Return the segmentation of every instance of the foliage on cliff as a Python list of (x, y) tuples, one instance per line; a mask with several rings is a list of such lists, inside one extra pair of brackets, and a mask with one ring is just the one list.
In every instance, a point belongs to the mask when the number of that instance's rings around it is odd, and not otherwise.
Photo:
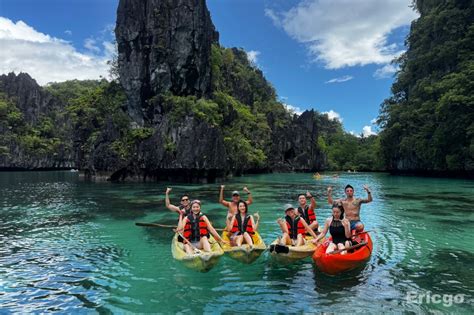
[(400, 66), (400, 70), (392, 87), (392, 96), (384, 101), (379, 119), (381, 125), (384, 129), (380, 136), (382, 150), (385, 162), (390, 169), (397, 169), (447, 171), (457, 171), (474, 170), (474, 23), (474, 2), (462, 0), (436, 1), (424, 1), (418, 0), (415, 5), (421, 15), (419, 19), (413, 22), (407, 41), (408, 50), (397, 61)]

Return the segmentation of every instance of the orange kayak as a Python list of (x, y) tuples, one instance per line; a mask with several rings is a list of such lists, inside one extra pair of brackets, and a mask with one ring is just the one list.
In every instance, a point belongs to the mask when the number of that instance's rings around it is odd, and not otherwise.
[(354, 246), (353, 252), (350, 250), (348, 254), (342, 255), (340, 253), (326, 254), (326, 250), (330, 242), (331, 238), (319, 245), (316, 249), (313, 255), (313, 259), (318, 268), (323, 272), (328, 274), (333, 275), (353, 269), (357, 267), (368, 260), (370, 257), (373, 247), (372, 241), (368, 233), (362, 233), (362, 234), (354, 238), (356, 239), (360, 245)]

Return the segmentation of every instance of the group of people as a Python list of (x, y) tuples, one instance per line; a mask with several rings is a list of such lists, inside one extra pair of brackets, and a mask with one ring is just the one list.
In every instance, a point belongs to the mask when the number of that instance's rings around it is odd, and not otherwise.
[[(346, 197), (336, 200), (332, 199), (332, 187), (328, 187), (327, 191), (328, 203), (332, 205), (332, 215), (326, 219), (320, 234), (318, 230), (319, 226), (316, 216), (316, 200), (309, 191), (298, 195), (298, 208), (288, 204), (284, 207), (285, 217), (277, 220), (282, 232), (280, 239), (280, 245), (300, 246), (305, 244), (307, 235), (312, 236), (311, 242), (316, 244), (329, 232), (332, 238), (327, 250), (329, 252), (339, 249), (343, 255), (351, 245), (353, 234), (362, 232), (365, 228), (360, 219), (361, 204), (372, 202), (371, 191), (367, 185), (362, 186), (367, 193), (367, 198), (354, 198), (354, 189), (351, 185), (347, 185), (344, 190)], [(224, 185), (220, 186), (219, 202), (227, 208), (226, 225), (225, 229), (230, 235), (230, 242), (222, 239), (207, 217), (201, 211), (201, 202), (197, 200), (191, 200), (187, 194), (182, 196), (179, 206), (171, 205), (169, 197), (172, 188), (167, 188), (165, 194), (165, 202), (168, 209), (177, 213), (179, 218), (177, 231), (186, 251), (191, 255), (196, 247), (205, 251), (211, 251), (209, 239), (211, 233), (220, 244), (225, 243), (234, 246), (240, 246), (245, 243), (251, 246), (253, 245), (253, 236), (258, 229), (260, 218), (259, 214), (252, 215), (248, 213), (249, 206), (253, 203), (253, 197), (248, 188), (244, 186), (243, 190), (247, 195), (247, 200), (241, 199), (239, 191), (233, 191), (231, 201), (224, 200)]]

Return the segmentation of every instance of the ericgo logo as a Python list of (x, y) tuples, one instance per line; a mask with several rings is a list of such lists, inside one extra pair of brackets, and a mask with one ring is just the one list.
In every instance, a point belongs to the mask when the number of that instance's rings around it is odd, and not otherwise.
[(468, 300), (466, 294), (434, 294), (429, 291), (425, 293), (413, 292), (407, 292), (406, 299), (408, 303), (412, 303), (423, 304), (421, 303), (430, 304), (441, 304), (445, 307), (449, 307), (455, 304), (461, 304)]

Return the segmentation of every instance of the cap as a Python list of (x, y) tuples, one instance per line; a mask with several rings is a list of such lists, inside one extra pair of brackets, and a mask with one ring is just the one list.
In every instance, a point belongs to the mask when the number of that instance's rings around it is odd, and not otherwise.
[(285, 212), (291, 209), (295, 210), (293, 209), (295, 209), (291, 204), (287, 204), (284, 206)]
[(236, 195), (240, 196), (239, 192), (237, 191), (233, 191), (232, 194), (232, 196)]

